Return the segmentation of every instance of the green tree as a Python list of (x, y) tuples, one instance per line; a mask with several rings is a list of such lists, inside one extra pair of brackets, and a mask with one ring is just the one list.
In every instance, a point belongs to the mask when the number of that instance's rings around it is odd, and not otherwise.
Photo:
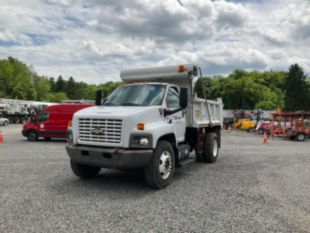
[(18, 81), (14, 84), (10, 97), (14, 99), (29, 100), (33, 100), (35, 96), (35, 90), (33, 84), (32, 84), (30, 79), (23, 73), (19, 73), (16, 77), (16, 78)]
[(48, 95), (51, 89), (49, 80), (47, 78), (34, 75), (33, 78), (33, 82), (35, 90), (35, 99), (39, 101), (44, 101), (48, 100)]
[(76, 90), (76, 83), (74, 79), (72, 78), (74, 77), (70, 77), (65, 86), (65, 91), (69, 99), (76, 99), (76, 92), (79, 90)]
[[(207, 77), (199, 79), (195, 87), (198, 93), (198, 97), (203, 98), (205, 93), (206, 99), (211, 99), (222, 98), (226, 109), (249, 109), (260, 108), (273, 110), (284, 107), (284, 103), (288, 109), (294, 110), (303, 109), (310, 109), (310, 82), (309, 78), (306, 79), (301, 68), (297, 65), (290, 66), (290, 74), (280, 71), (253, 71), (249, 72), (241, 69), (236, 70), (226, 77), (221, 76)], [(72, 76), (67, 82), (60, 76), (56, 80), (52, 78), (47, 79), (36, 74), (32, 67), (25, 64), (15, 58), (9, 57), (9, 58), (0, 60), (0, 97), (40, 100), (48, 100), (54, 102), (60, 102), (66, 99), (94, 99), (95, 93), (98, 89), (102, 90), (106, 98), (114, 89), (123, 84), (122, 82), (109, 82), (98, 85), (90, 85), (83, 82), (76, 82)]]
[(263, 72), (255, 71), (249, 72), (239, 69), (227, 77), (217, 76), (210, 78), (199, 79), (195, 87), (198, 93), (198, 97), (202, 98), (203, 96), (202, 86), (204, 86), (207, 99), (215, 99), (219, 97), (223, 99), (225, 109), (249, 109), (262, 108), (267, 110), (270, 109), (274, 109), (279, 107), (283, 107), (284, 99), (283, 89), (284, 89), (285, 72), (277, 72), (271, 71)]
[(35, 95), (35, 91), (32, 80), (33, 74), (31, 70), (27, 65), (16, 59), (9, 56), (8, 61), (11, 65), (13, 69), (13, 73), (11, 85), (12, 83), (12, 85), (9, 89), (9, 93), (7, 93), (7, 97), (15, 99), (20, 99), (29, 100), (34, 99)]
[(57, 80), (55, 84), (55, 88), (54, 91), (57, 92), (65, 92), (66, 84), (65, 80), (63, 79), (61, 75), (60, 75)]
[(294, 64), (290, 66), (288, 74), (286, 79), (285, 86), (285, 110), (289, 111), (304, 110), (306, 109), (309, 103), (309, 92), (308, 85), (306, 81), (306, 77), (304, 73), (302, 68), (297, 64)]
[(31, 66), (28, 66), (19, 60), (9, 56), (7, 59), (0, 59), (0, 97), (34, 100), (49, 100), (55, 102), (60, 102), (66, 99), (94, 99), (96, 90), (101, 89), (104, 91), (105, 96), (109, 95), (114, 89), (122, 84), (121, 82), (110, 82), (99, 85), (89, 85), (83, 82), (76, 82), (71, 76), (67, 82), (61, 75), (57, 78), (57, 82), (52, 76), (50, 79), (38, 75)]
[(63, 101), (63, 100), (67, 100), (68, 98), (65, 92), (57, 92), (55, 93), (49, 93), (48, 97), (48, 101), (53, 102), (59, 103)]
[(84, 92), (84, 99), (90, 100), (94, 100), (95, 98), (95, 94), (98, 89), (98, 86), (96, 85), (88, 85), (85, 91)]
[(55, 81), (54, 77), (50, 77), (49, 79), (50, 89), (52, 92), (55, 92)]
[(236, 69), (233, 73), (229, 75), (229, 77), (237, 80), (241, 79), (249, 74), (248, 73), (248, 72), (242, 69)]
[(99, 85), (98, 88), (98, 89), (103, 91), (103, 95), (106, 97), (115, 89), (123, 84), (122, 82), (107, 82), (107, 83)]
[(88, 84), (87, 84), (83, 82), (80, 82), (76, 83), (76, 86), (75, 99), (88, 99), (87, 92), (88, 88)]
[(12, 89), (13, 83), (13, 77), (14, 73), (13, 71), (13, 67), (9, 61), (5, 59), (4, 60), (0, 60), (0, 97), (4, 97), (8, 96)]
[[(32, 78), (33, 74), (31, 68), (27, 66), (27, 65), (16, 59), (11, 57), (10, 57), (5, 61), (4, 61), (6, 69), (2, 69), (2, 72), (4, 72), (6, 77), (5, 92), (6, 97), (12, 98), (25, 99), (32, 100), (35, 96), (35, 90), (32, 82)], [(8, 72), (9, 73), (11, 74), (7, 76)]]

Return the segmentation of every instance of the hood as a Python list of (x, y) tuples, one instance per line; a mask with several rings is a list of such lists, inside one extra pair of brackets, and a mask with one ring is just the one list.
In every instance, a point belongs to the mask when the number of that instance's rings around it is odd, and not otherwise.
[(90, 117), (96, 115), (96, 116), (109, 117), (124, 117), (133, 115), (138, 114), (148, 109), (158, 108), (158, 106), (143, 106), (139, 107), (133, 106), (93, 106), (95, 107), (91, 107), (83, 109), (75, 113), (74, 115), (78, 117), (85, 117), (89, 116)]

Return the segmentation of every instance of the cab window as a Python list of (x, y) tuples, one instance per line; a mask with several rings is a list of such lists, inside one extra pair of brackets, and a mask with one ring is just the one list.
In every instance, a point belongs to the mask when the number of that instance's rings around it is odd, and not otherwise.
[(166, 104), (168, 108), (178, 108), (180, 107), (179, 102), (179, 96), (178, 89), (174, 87), (170, 87), (168, 91), (166, 100)]
[(44, 111), (45, 112), (40, 112), (37, 116), (35, 120), (35, 122), (40, 122), (47, 121), (49, 116), (49, 113)]

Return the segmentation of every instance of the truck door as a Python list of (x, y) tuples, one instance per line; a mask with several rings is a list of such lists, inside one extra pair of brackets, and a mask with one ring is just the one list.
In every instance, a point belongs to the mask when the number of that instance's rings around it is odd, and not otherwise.
[[(178, 112), (171, 115), (167, 116), (168, 123), (169, 123), (173, 124), (174, 128), (174, 134), (175, 132), (177, 142), (182, 142), (185, 140), (185, 136), (186, 122), (185, 115), (183, 111)], [(166, 100), (166, 105), (169, 111), (170, 110), (174, 110), (180, 108), (179, 101), (179, 92), (177, 88), (175, 87), (169, 87)]]
[(41, 136), (43, 137), (47, 136), (47, 132), (49, 132), (49, 127), (48, 121), (50, 114), (48, 111), (40, 111), (36, 116), (35, 121), (38, 131), (37, 133)]

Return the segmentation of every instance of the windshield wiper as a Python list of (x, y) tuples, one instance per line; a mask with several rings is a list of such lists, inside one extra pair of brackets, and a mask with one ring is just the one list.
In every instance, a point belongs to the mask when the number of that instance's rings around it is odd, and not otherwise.
[(120, 104), (123, 106), (142, 106), (139, 104), (127, 102)]
[(116, 104), (111, 102), (109, 103), (104, 103), (103, 106), (115, 106)]

